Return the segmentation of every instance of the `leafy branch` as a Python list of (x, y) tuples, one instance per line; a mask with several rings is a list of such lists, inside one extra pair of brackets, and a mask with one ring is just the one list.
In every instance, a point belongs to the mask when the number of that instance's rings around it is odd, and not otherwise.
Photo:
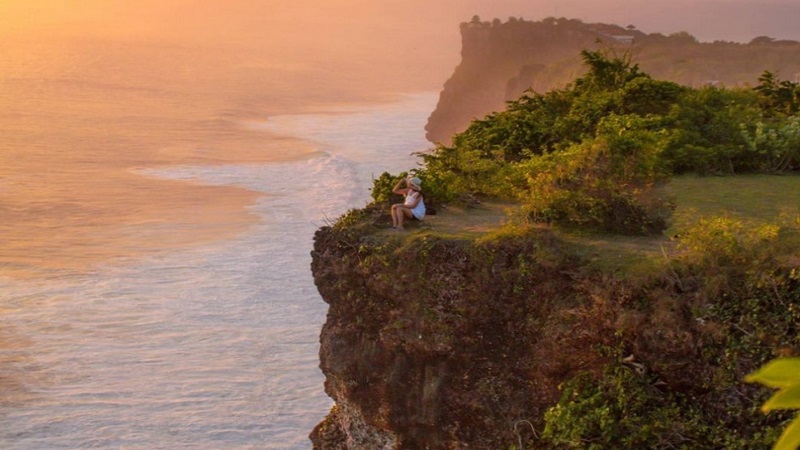
[[(760, 383), (779, 390), (760, 408), (765, 412), (787, 409), (800, 409), (800, 358), (783, 358), (771, 361), (754, 373), (746, 377), (746, 381)], [(784, 430), (780, 437), (774, 446), (774, 450), (796, 450), (800, 445), (800, 417), (795, 417)]]

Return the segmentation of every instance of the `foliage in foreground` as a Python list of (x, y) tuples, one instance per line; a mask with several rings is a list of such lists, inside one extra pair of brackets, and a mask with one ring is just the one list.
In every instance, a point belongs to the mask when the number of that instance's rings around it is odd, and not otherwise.
[[(746, 378), (751, 382), (757, 382), (779, 390), (761, 407), (764, 412), (785, 409), (800, 409), (800, 358), (786, 358), (772, 361)], [(774, 447), (775, 450), (794, 450), (800, 447), (800, 417), (795, 417), (784, 430)]]

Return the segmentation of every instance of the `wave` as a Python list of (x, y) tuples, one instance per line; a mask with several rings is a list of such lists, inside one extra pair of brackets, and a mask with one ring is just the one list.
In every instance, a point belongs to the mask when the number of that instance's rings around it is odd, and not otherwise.
[(326, 314), (326, 304), (320, 299), (309, 270), (313, 234), (318, 225), (368, 201), (371, 177), (380, 172), (407, 170), (416, 160), (410, 153), (426, 146), (422, 124), (435, 101), (434, 95), (409, 96), (396, 104), (338, 114), (271, 117), (266, 131), (308, 140), (319, 150), (309, 158), (289, 162), (215, 166), (184, 166), (137, 169), (143, 175), (210, 185), (236, 186), (263, 194), (248, 210), (261, 219), (236, 238), (106, 265), (86, 274), (63, 279), (29, 282), (0, 281), (5, 296), (4, 333), (0, 353), (6, 356), (0, 375), (18, 380), (17, 403), (0, 405), (0, 448), (9, 449), (80, 448), (226, 448), (307, 449), (309, 432), (328, 412), (332, 402), (323, 393), (323, 378), (318, 368), (318, 335)]

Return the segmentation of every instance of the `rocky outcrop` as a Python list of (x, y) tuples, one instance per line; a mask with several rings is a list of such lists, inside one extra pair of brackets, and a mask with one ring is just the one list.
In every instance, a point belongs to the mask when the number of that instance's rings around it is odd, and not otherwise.
[(320, 338), (320, 366), (325, 376), (325, 389), (336, 405), (310, 435), (316, 450), (517, 449), (579, 448), (582, 438), (596, 443), (594, 448), (766, 448), (784, 418), (760, 414), (758, 407), (767, 392), (742, 380), (774, 352), (799, 352), (796, 324), (800, 309), (800, 281), (793, 273), (765, 272), (758, 278), (772, 281), (753, 284), (734, 265), (723, 280), (715, 267), (710, 273), (675, 259), (663, 271), (646, 258), (637, 266), (635, 255), (616, 246), (602, 250), (587, 243), (567, 242), (549, 228), (467, 237), (423, 231), (389, 234), (373, 224), (389, 222), (383, 206), (349, 213), (332, 226), (317, 230), (312, 255), (312, 272), (320, 294), (330, 307)]
[[(554, 338), (567, 331), (562, 328), (544, 332), (549, 317), (561, 314), (575, 301), (571, 279), (563, 264), (538, 259), (535, 255), (547, 245), (547, 236), (538, 244), (509, 243), (483, 246), (466, 241), (434, 239), (413, 240), (401, 248), (368, 239), (352, 242), (346, 232), (323, 228), (316, 234), (312, 270), (322, 297), (331, 306), (321, 336), (320, 366), (326, 377), (325, 389), (337, 405), (311, 435), (316, 449), (473, 449), (506, 448), (519, 440), (513, 428), (519, 421), (534, 421), (558, 396), (557, 385), (564, 375), (592, 364), (593, 357), (582, 355), (555, 362), (547, 355), (554, 350)], [(518, 427), (524, 442), (532, 438), (531, 430)]]
[(623, 346), (652, 370), (658, 370), (660, 383), (688, 394), (702, 387), (711, 375), (708, 364), (698, 356), (705, 333), (679, 300), (662, 299), (658, 318), (648, 311), (634, 311), (646, 295), (629, 285), (589, 274), (573, 250), (546, 229), (524, 236), (479, 240), (436, 237), (424, 234), (386, 236), (379, 233), (362, 233), (349, 226), (320, 228), (315, 237), (312, 271), (321, 296), (330, 306), (321, 335), (320, 366), (326, 378), (325, 390), (337, 405), (311, 435), (315, 450), (393, 449), (504, 449), (522, 443), (525, 448), (543, 448), (535, 436), (543, 430), (544, 413), (560, 399), (559, 385), (579, 373), (600, 375)]
[[(542, 91), (551, 87), (543, 73), (566, 61), (571, 61), (570, 66), (577, 67), (578, 54), (581, 49), (595, 47), (595, 41), (603, 36), (602, 31), (593, 31), (575, 26), (579, 21), (550, 20), (543, 22), (531, 22), (512, 19), (505, 23), (497, 21), (491, 24), (477, 20), (467, 23), (462, 23), (460, 28), (462, 40), (461, 61), (450, 78), (446, 81), (437, 106), (429, 118), (426, 128), (428, 141), (448, 143), (453, 134), (463, 130), (471, 120), (482, 117), (489, 112), (503, 109), (505, 101), (516, 98), (529, 86)], [(626, 30), (621, 29), (605, 31), (622, 33)], [(538, 77), (543, 78), (543, 82), (537, 82)]]
[(550, 18), (537, 22), (512, 19), (507, 22), (482, 22), (477, 18), (461, 25), (462, 46), (461, 61), (445, 84), (436, 108), (429, 118), (426, 128), (428, 141), (448, 145), (453, 135), (465, 129), (472, 120), (481, 118), (493, 111), (503, 110), (506, 101), (516, 99), (528, 88), (542, 93), (563, 86), (583, 71), (580, 50), (604, 47), (620, 53), (628, 51), (645, 72), (657, 78), (694, 86), (709, 84), (736, 85), (755, 84), (764, 69), (779, 73), (783, 79), (793, 79), (800, 70), (800, 43), (760, 37), (747, 44), (727, 42), (700, 43), (686, 33), (677, 33), (669, 36), (642, 33), (631, 26), (625, 28), (607, 24), (589, 24), (576, 20)]

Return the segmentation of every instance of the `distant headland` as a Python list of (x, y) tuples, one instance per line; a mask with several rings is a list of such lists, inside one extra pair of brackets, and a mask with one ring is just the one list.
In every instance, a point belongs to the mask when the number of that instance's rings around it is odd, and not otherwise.
[(646, 33), (631, 25), (624, 26), (598, 23), (585, 23), (577, 19), (551, 18), (533, 21), (511, 18), (504, 22), (499, 19), (484, 22), (476, 15), (472, 20), (461, 24), (462, 48), (461, 61), (445, 84), (436, 109), (431, 115), (426, 126), (427, 137), (431, 142), (448, 144), (454, 134), (464, 130), (470, 121), (506, 107), (504, 102), (518, 98), (526, 89), (543, 92), (562, 87), (584, 71), (579, 53), (582, 49), (613, 48), (619, 52), (629, 52), (640, 67), (655, 78), (695, 87), (710, 84), (726, 86), (755, 85), (760, 74), (765, 70), (778, 74), (781, 78), (796, 81), (800, 74), (800, 42), (759, 36), (745, 44), (727, 41), (701, 42), (685, 31), (671, 34)]

